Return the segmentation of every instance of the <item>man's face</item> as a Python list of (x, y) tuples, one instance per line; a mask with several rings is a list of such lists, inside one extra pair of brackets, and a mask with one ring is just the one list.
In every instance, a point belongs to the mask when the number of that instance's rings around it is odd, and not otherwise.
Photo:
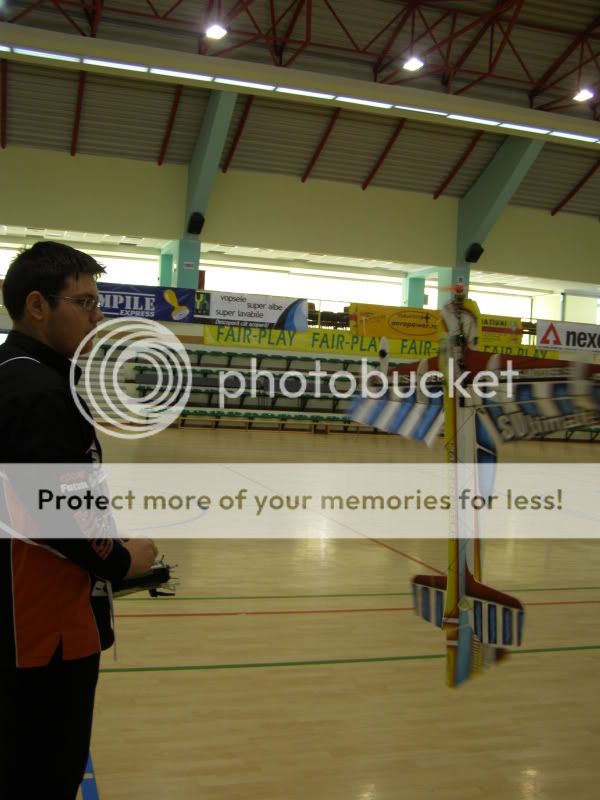
[[(93, 275), (81, 274), (78, 278), (69, 278), (67, 284), (58, 294), (55, 307), (48, 310), (48, 315), (45, 321), (45, 339), (50, 346), (67, 358), (72, 358), (83, 339), (94, 329), (103, 318), (101, 310), (97, 308), (90, 312), (85, 309), (77, 300), (88, 298), (98, 299), (98, 291)], [(81, 352), (86, 353), (92, 349), (93, 343), (92, 337)]]

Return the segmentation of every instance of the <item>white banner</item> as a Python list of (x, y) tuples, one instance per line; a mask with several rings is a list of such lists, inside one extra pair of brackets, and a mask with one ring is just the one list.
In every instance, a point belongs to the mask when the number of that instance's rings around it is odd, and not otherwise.
[(600, 353), (600, 326), (587, 324), (565, 322), (538, 320), (536, 327), (537, 344), (538, 348), (568, 350), (591, 353)]
[(308, 302), (303, 299), (248, 294), (242, 293), (209, 291), (196, 293), (196, 311), (194, 317), (196, 321), (208, 323), (277, 328), (291, 330), (306, 330), (308, 326)]

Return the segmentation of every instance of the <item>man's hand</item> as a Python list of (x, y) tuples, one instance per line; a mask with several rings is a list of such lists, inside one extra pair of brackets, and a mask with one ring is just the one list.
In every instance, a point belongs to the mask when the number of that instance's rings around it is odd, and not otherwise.
[(124, 547), (129, 551), (131, 558), (131, 564), (128, 572), (125, 578), (132, 578), (143, 574), (149, 571), (155, 562), (158, 551), (152, 539), (132, 539), (124, 543)]

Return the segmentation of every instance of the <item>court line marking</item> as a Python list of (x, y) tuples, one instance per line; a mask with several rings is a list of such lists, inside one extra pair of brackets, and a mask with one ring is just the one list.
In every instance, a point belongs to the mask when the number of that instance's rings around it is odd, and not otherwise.
[[(338, 521), (336, 524), (352, 532), (360, 539), (383, 546), (401, 556), (441, 575), (446, 573), (437, 568), (407, 553), (377, 539), (370, 537), (361, 531), (354, 528), (350, 525)], [(267, 486), (254, 478), (239, 471), (233, 468), (232, 465), (228, 465), (228, 470), (233, 473), (260, 486), (270, 492), (274, 491), (271, 487)], [(314, 512), (328, 521), (332, 521), (331, 517), (321, 512)], [(442, 539), (446, 537), (439, 537)]]
[[(260, 610), (246, 611), (242, 610), (222, 611), (188, 612), (127, 613), (114, 615), (118, 618), (163, 618), (243, 616), (305, 615), (314, 614), (370, 613), (379, 612), (395, 612), (414, 611), (414, 606), (404, 607), (356, 608), (346, 609), (297, 609), (275, 610)], [(600, 600), (572, 600), (570, 601), (545, 601), (524, 604), (526, 608), (533, 606), (557, 606), (591, 604), (600, 604)]]
[[(267, 595), (199, 596), (192, 596), (186, 597), (176, 596), (169, 598), (161, 598), (161, 602), (168, 601), (169, 603), (177, 601), (209, 601), (242, 600), (303, 599), (369, 597), (394, 597), (411, 596), (413, 592), (375, 592), (373, 593), (345, 593), (311, 594)], [(582, 586), (580, 587), (546, 587), (524, 588), (513, 588), (503, 589), (508, 593), (543, 592), (587, 591), (600, 591), (600, 586)], [(128, 597), (119, 599), (117, 603), (142, 602), (156, 602), (156, 598), (148, 597)]]
[[(202, 671), (236, 669), (269, 668), (334, 665), (395, 662), (401, 662), (445, 659), (446, 655), (442, 654), (419, 654), (403, 656), (373, 657), (341, 659), (327, 659), (298, 661), (276, 662), (235, 663), (225, 664), (137, 667), (103, 668), (99, 671), (106, 674), (113, 673), (165, 672)], [(577, 645), (560, 647), (534, 648), (511, 651), (511, 656), (582, 651), (600, 651), (600, 644), (592, 645)]]

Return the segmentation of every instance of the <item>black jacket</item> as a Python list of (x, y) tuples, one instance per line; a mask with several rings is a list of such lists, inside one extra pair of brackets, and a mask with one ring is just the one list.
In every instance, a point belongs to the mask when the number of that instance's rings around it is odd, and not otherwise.
[[(129, 553), (120, 542), (111, 538), (93, 538), (38, 539), (37, 544), (0, 537), (0, 666), (41, 666), (47, 663), (61, 642), (64, 659), (85, 657), (111, 645), (114, 639), (110, 621), (106, 581), (120, 581), (131, 566)], [(101, 450), (92, 425), (80, 412), (72, 396), (69, 381), (71, 362), (49, 347), (26, 335), (12, 331), (0, 349), (0, 465), (17, 463), (92, 464), (101, 462)], [(0, 486), (0, 517), (10, 518), (9, 488), (6, 480)]]

